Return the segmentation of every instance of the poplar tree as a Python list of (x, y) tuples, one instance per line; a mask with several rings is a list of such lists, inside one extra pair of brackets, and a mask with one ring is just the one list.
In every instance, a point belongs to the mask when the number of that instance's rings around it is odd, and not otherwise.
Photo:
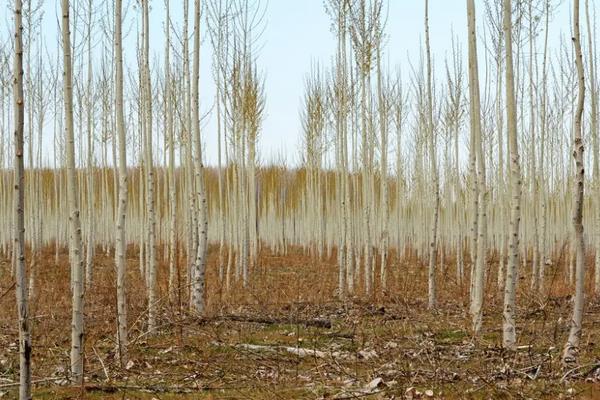
[(585, 249), (583, 219), (584, 195), (584, 144), (582, 134), (582, 120), (584, 108), (585, 92), (585, 82), (580, 29), (580, 0), (574, 0), (573, 11), (573, 25), (574, 31), (572, 40), (574, 45), (578, 87), (577, 102), (574, 117), (573, 148), (573, 154), (575, 165), (574, 175), (572, 221), (574, 234), (575, 260), (576, 266), (575, 291), (572, 317), (570, 323), (570, 329), (568, 339), (565, 345), (562, 358), (564, 364), (574, 364), (577, 360), (582, 330), (584, 305), (585, 263)]
[(72, 312), (71, 341), (71, 371), (73, 382), (79, 385), (83, 380), (84, 311), (84, 285), (81, 228), (79, 202), (79, 190), (77, 182), (75, 158), (75, 140), (73, 120), (73, 89), (72, 66), (72, 50), (70, 34), (70, 7), (69, 0), (61, 0), (62, 22), (63, 78), (63, 94), (65, 121), (65, 146), (67, 174), (67, 194), (69, 209), (69, 244), (71, 268)]
[(521, 201), (522, 191), (521, 173), (517, 135), (517, 115), (513, 56), (512, 13), (511, 0), (503, 0), (503, 26), (505, 41), (505, 52), (506, 66), (505, 73), (508, 138), (510, 165), (510, 183), (511, 201), (509, 258), (506, 272), (504, 296), (503, 319), (503, 346), (513, 350), (516, 346), (516, 326), (515, 322), (516, 300), (516, 286), (518, 279), (519, 249), (519, 230), (521, 215)]
[(119, 181), (118, 194), (118, 202), (115, 243), (115, 260), (117, 276), (116, 288), (117, 294), (117, 341), (119, 360), (122, 367), (127, 364), (128, 331), (127, 326), (127, 276), (126, 253), (127, 244), (125, 226), (128, 202), (128, 182), (126, 140), (124, 114), (123, 77), (122, 21), (122, 0), (115, 0), (114, 7), (114, 35), (115, 75), (114, 79), (116, 104), (115, 111), (115, 117), (118, 140), (118, 177)]
[(19, 341), (19, 400), (31, 400), (31, 356), (32, 348), (28, 309), (28, 296), (25, 260), (25, 177), (23, 154), (24, 150), (24, 109), (23, 70), (23, 47), (22, 4), (21, 0), (15, 0), (14, 9), (15, 28), (14, 33), (14, 52), (13, 89), (14, 111), (14, 218), (15, 216), (13, 259), (16, 263), (13, 268), (15, 272)]
[(197, 211), (198, 215), (197, 238), (197, 248), (192, 285), (192, 300), (191, 302), (193, 311), (201, 315), (204, 311), (205, 301), (204, 297), (205, 285), (205, 274), (206, 262), (208, 251), (208, 220), (207, 201), (204, 178), (204, 167), (202, 159), (202, 149), (200, 131), (199, 96), (200, 60), (200, 21), (201, 5), (200, 0), (195, 0), (194, 5), (194, 30), (193, 53), (192, 90), (192, 133), (194, 148), (194, 167)]
[(478, 231), (477, 236), (477, 243), (474, 268), (473, 291), (471, 298), (471, 311), (473, 331), (477, 334), (481, 330), (483, 311), (484, 285), (484, 274), (486, 265), (487, 237), (487, 195), (485, 161), (482, 143), (481, 108), (477, 54), (475, 7), (474, 0), (467, 0), (467, 5), (469, 37), (469, 85), (471, 134), (474, 140), (471, 144), (476, 152), (477, 166), (477, 189), (476, 196), (478, 196), (477, 209), (472, 211), (476, 214)]

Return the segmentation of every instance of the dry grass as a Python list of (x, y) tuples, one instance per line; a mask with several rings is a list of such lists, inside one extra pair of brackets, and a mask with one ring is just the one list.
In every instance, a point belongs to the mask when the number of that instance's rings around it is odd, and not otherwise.
[[(132, 364), (122, 369), (114, 357), (115, 299), (113, 258), (99, 251), (95, 261), (95, 283), (86, 295), (86, 388), (63, 387), (68, 377), (70, 334), (70, 297), (67, 252), (63, 251), (55, 264), (53, 249), (44, 250), (42, 264), (38, 266), (38, 288), (31, 304), (34, 352), (34, 380), (45, 380), (36, 385), (35, 396), (41, 399), (83, 398), (90, 399), (166, 399), (229, 398), (241, 399), (320, 398), (418, 398), (433, 393), (434, 398), (600, 398), (597, 367), (600, 360), (600, 304), (594, 301), (587, 307), (581, 353), (581, 369), (566, 371), (560, 366), (560, 350), (565, 339), (570, 305), (568, 294), (571, 290), (564, 282), (563, 267), (549, 271), (548, 277), (552, 290), (545, 299), (530, 294), (527, 275), (521, 277), (518, 315), (520, 351), (512, 353), (500, 349), (501, 298), (494, 287), (496, 265), (492, 261), (489, 275), (483, 335), (471, 338), (467, 310), (468, 294), (466, 285), (456, 284), (452, 267), (439, 271), (440, 306), (437, 312), (426, 311), (426, 270), (413, 256), (392, 264), (388, 289), (366, 300), (359, 285), (357, 296), (340, 302), (335, 295), (337, 275), (334, 258), (320, 262), (297, 251), (283, 258), (263, 251), (246, 290), (237, 284), (226, 294), (220, 287), (216, 273), (216, 251), (211, 251), (208, 274), (208, 310), (205, 320), (190, 316), (177, 301), (169, 303), (166, 296), (166, 263), (160, 262), (161, 317), (157, 334), (147, 336), (144, 325), (146, 302), (135, 249), (129, 249), (129, 312)], [(6, 386), (17, 379), (18, 367), (14, 293), (8, 260), (2, 260), (0, 269), (0, 392), (13, 399), (15, 390)], [(223, 314), (277, 319), (273, 324), (227, 320)], [(303, 326), (294, 320), (331, 319), (332, 328)], [(376, 388), (366, 388), (376, 377), (383, 380)], [(303, 356), (291, 353), (287, 348), (308, 350)], [(181, 305), (187, 301), (182, 293)]]

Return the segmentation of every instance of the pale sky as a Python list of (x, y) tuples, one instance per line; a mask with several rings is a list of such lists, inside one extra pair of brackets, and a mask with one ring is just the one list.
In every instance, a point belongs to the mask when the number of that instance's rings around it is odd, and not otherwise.
[[(265, 163), (281, 155), (293, 163), (298, 160), (301, 131), (299, 116), (299, 109), (303, 91), (303, 80), (315, 61), (328, 66), (335, 51), (335, 39), (330, 30), (330, 20), (323, 7), (323, 0), (269, 0), (266, 9), (266, 26), (261, 41), (262, 47), (257, 63), (265, 77), (266, 107), (266, 116), (260, 138), (259, 149), (262, 162)], [(384, 56), (387, 64), (392, 71), (399, 65), (405, 78), (410, 75), (410, 60), (415, 67), (418, 63), (420, 45), (424, 34), (424, 0), (388, 0), (387, 38)], [(455, 32), (466, 57), (466, 2), (462, 0), (430, 0), (430, 22), (432, 54), (441, 74), (445, 57), (451, 55), (451, 32)], [(164, 45), (163, 25), (165, 17), (163, 0), (152, 0), (151, 5), (151, 51), (156, 61), (162, 57)], [(201, 78), (201, 99), (203, 112), (212, 106), (214, 91), (210, 69), (211, 47), (209, 41), (205, 40), (202, 45)], [(56, 0), (42, 0), (44, 12), (43, 31), (49, 47), (56, 49), (56, 42), (60, 2)], [(570, 32), (569, 15), (571, 1), (562, 1), (551, 22), (550, 48), (557, 48), (560, 34)], [(135, 26), (130, 23), (140, 15), (130, 7), (136, 2), (124, 0), (124, 6), (129, 3), (128, 19), (131, 28), (125, 46), (126, 65), (135, 66)], [(203, 129), (207, 162), (213, 164), (216, 159), (216, 134), (214, 118)], [(171, 0), (171, 17), (175, 26), (181, 27), (182, 2)], [(480, 39), (484, 33), (482, 29), (484, 0), (476, 0)], [(9, 11), (0, 20), (6, 21), (10, 30), (13, 25)], [(94, 0), (103, 11), (109, 8), (108, 2)], [(10, 1), (4, 0), (5, 4), (0, 10), (10, 10)], [(484, 77), (485, 62), (480, 62), (480, 74)], [(479, 49), (481, 58), (484, 49), (480, 40)], [(5, 39), (9, 31), (2, 33)], [(190, 0), (190, 9), (194, 6)]]

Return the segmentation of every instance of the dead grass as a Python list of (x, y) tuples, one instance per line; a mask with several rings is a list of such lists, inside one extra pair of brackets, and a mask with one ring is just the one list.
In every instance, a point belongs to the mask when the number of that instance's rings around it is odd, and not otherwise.
[[(587, 308), (580, 360), (582, 368), (568, 373), (560, 366), (560, 351), (565, 339), (570, 308), (569, 288), (564, 279), (562, 265), (548, 272), (549, 295), (541, 299), (529, 292), (527, 273), (521, 274), (518, 317), (520, 350), (513, 353), (501, 349), (501, 298), (495, 288), (495, 263), (490, 264), (483, 334), (472, 339), (465, 305), (468, 301), (467, 287), (456, 283), (452, 266), (439, 271), (440, 300), (437, 312), (426, 311), (426, 269), (412, 256), (392, 264), (387, 288), (366, 299), (359, 284), (356, 296), (340, 302), (335, 295), (337, 276), (334, 253), (329, 260), (319, 261), (295, 251), (283, 258), (264, 251), (251, 275), (250, 286), (244, 290), (238, 282), (226, 293), (217, 281), (216, 251), (212, 250), (207, 273), (208, 298), (206, 319), (190, 316), (177, 300), (171, 305), (166, 296), (167, 263), (159, 262), (160, 328), (156, 335), (145, 334), (146, 298), (135, 249), (129, 248), (129, 308), (131, 364), (123, 369), (115, 358), (115, 298), (113, 258), (99, 250), (95, 260), (95, 282), (86, 295), (86, 388), (65, 387), (69, 371), (70, 303), (68, 255), (64, 249), (55, 263), (53, 248), (44, 249), (35, 297), (32, 301), (34, 380), (45, 380), (36, 385), (36, 399), (222, 399), (407, 398), (425, 397), (466, 399), (509, 398), (573, 398), (600, 399), (598, 364), (600, 360), (600, 304), (593, 300)], [(13, 399), (16, 388), (7, 386), (18, 379), (17, 337), (14, 294), (8, 261), (3, 259), (0, 270), (0, 394)], [(229, 314), (277, 318), (277, 324), (231, 321), (218, 317)], [(293, 320), (330, 319), (334, 325), (329, 329), (293, 324)], [(181, 258), (181, 304), (186, 304), (184, 271), (185, 260)], [(381, 377), (381, 383), (369, 388), (368, 384)], [(301, 356), (288, 349), (305, 349)]]

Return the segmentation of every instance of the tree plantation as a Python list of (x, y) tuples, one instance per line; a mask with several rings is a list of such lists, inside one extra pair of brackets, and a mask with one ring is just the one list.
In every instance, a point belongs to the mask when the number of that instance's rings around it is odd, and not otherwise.
[[(0, 399), (167, 399), (542, 398), (600, 398), (600, 94), (595, 0), (410, 0), (324, 0), (319, 6), (333, 44), (326, 57), (300, 53), (312, 62), (302, 77), (289, 72), (285, 80), (304, 82), (300, 93), (283, 88), (300, 106), (283, 120), (283, 151), (273, 155), (264, 150), (274, 103), (283, 102), (269, 84), (272, 56), (264, 50), (270, 23), (289, 40), (266, 0), (56, 1), (10, 0), (1, 3), (6, 23), (0, 36)], [(389, 31), (418, 19), (417, 54), (400, 53)], [(461, 14), (461, 30), (439, 17), (452, 8)], [(439, 26), (447, 24), (450, 38), (441, 38)]]

